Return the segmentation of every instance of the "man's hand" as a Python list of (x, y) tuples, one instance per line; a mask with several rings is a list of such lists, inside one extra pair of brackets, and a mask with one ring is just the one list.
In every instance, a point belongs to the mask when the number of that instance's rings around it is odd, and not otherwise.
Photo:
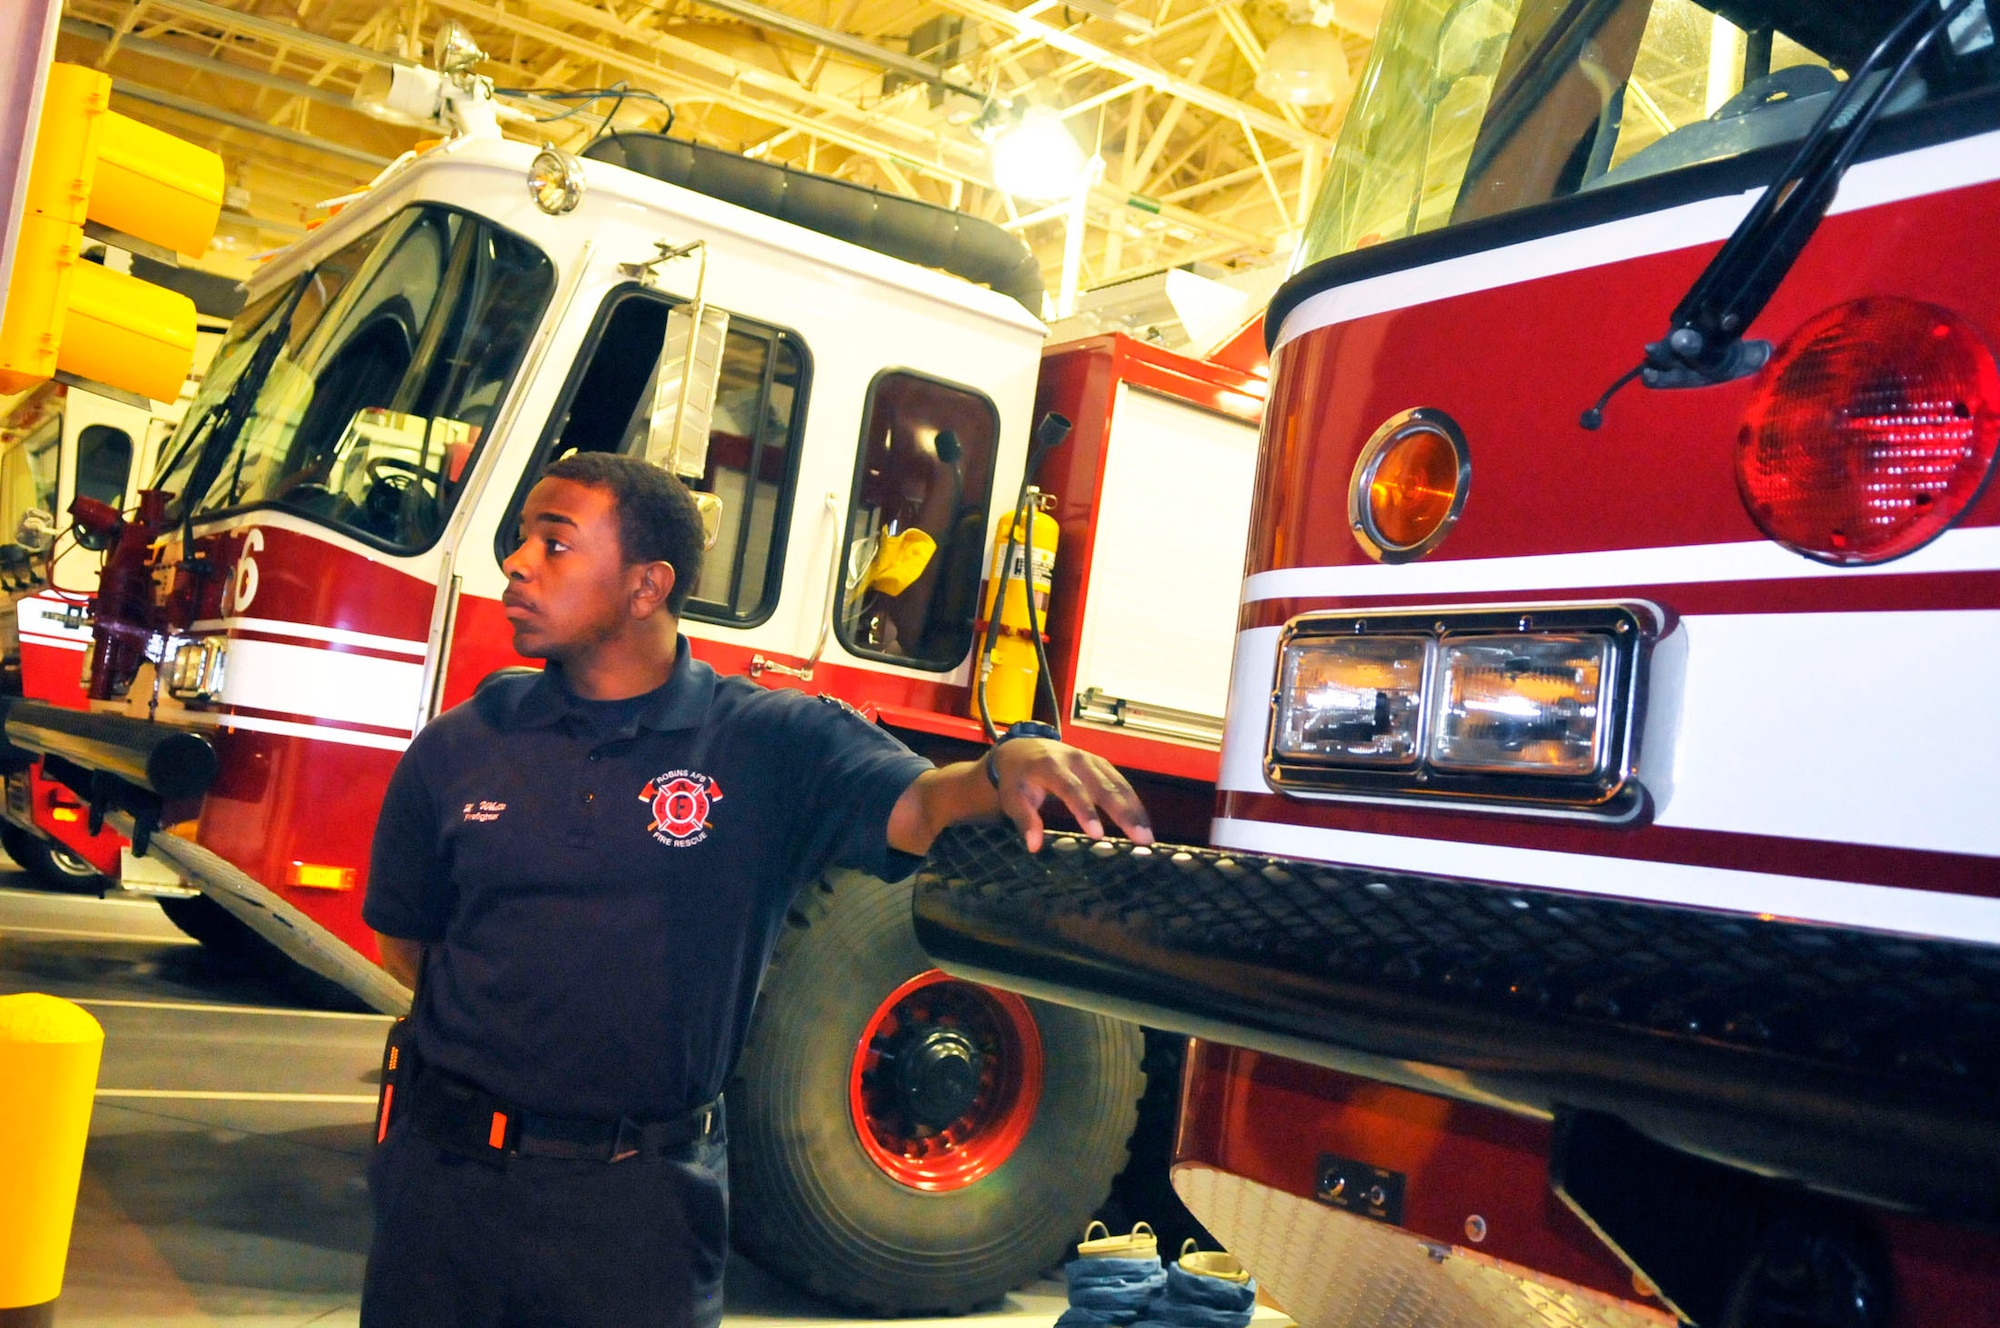
[(999, 808), (1023, 833), (1026, 848), (1032, 853), (1040, 850), (1044, 829), (1040, 809), (1051, 795), (1060, 799), (1082, 830), (1093, 840), (1105, 836), (1100, 812), (1107, 813), (1136, 844), (1151, 844), (1154, 838), (1147, 814), (1134, 789), (1119, 770), (1102, 758), (1056, 741), (1023, 737), (1003, 743), (990, 756), (998, 782)]
[(964, 762), (926, 772), (909, 787), (890, 812), (887, 841), (897, 850), (922, 856), (945, 825), (1004, 815), (1021, 829), (1028, 851), (1039, 852), (1045, 830), (1040, 810), (1051, 795), (1061, 800), (1088, 836), (1103, 838), (1105, 813), (1137, 844), (1152, 844), (1153, 835), (1145, 809), (1127, 779), (1106, 760), (1059, 742), (1023, 737), (1000, 744), (991, 753), (998, 789), (988, 782), (984, 760)]

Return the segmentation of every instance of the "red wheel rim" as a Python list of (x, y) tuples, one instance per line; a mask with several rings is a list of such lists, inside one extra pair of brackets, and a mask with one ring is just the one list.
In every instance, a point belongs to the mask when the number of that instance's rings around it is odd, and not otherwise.
[(863, 1151), (889, 1177), (916, 1190), (947, 1192), (968, 1187), (1004, 1165), (1033, 1123), (1043, 1083), (1043, 1048), (1034, 1018), (1020, 997), (954, 979), (934, 969), (904, 982), (879, 1005), (861, 1035), (852, 1062), (849, 1086), (850, 1115)]

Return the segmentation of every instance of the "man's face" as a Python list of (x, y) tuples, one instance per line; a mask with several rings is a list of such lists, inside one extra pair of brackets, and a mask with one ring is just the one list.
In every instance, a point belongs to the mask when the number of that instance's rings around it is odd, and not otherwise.
[(521, 517), (522, 544), (502, 565), (509, 582), (501, 601), (513, 631), (515, 651), (526, 657), (563, 660), (605, 642), (631, 626), (637, 566), (626, 563), (620, 542), (615, 498), (608, 490), (563, 479), (547, 478), (534, 485)]

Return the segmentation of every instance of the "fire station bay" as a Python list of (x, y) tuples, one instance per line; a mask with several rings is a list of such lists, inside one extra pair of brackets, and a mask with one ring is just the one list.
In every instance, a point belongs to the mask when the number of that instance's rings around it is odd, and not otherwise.
[(1984, 0), (0, 0), (0, 1328), (846, 1328), (2000, 1328), (2000, 19)]

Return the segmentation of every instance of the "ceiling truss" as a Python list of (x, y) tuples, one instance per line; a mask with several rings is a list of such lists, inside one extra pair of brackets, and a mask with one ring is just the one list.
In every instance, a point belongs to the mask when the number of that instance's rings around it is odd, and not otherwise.
[[(66, 0), (58, 57), (109, 71), (121, 110), (221, 152), (231, 181), (226, 230), (212, 265), (246, 272), (255, 253), (303, 232), (331, 198), (350, 193), (426, 133), (366, 117), (351, 101), (363, 77), (379, 66), (420, 62), (444, 20), (461, 21), (492, 59), (481, 70), (510, 93), (504, 133), (579, 150), (605, 128), (663, 130), (672, 118), (674, 134), (987, 216), (1024, 236), (1053, 280), (1062, 267), (1067, 232), (1083, 219), (1075, 261), (1085, 288), (1191, 262), (1246, 268), (1281, 260), (1295, 241), (1345, 107), (1281, 108), (1252, 90), (1268, 41), (1286, 23), (1285, 0), (1033, 0), (1017, 9), (1005, 0), (222, 0)], [(1081, 147), (1103, 160), (1083, 205), (1022, 203), (997, 191), (975, 121), (986, 104), (1028, 102), (1057, 109)], [(527, 90), (622, 88), (629, 93), (581, 103)], [(1358, 71), (1367, 38), (1342, 33), (1351, 68)]]

